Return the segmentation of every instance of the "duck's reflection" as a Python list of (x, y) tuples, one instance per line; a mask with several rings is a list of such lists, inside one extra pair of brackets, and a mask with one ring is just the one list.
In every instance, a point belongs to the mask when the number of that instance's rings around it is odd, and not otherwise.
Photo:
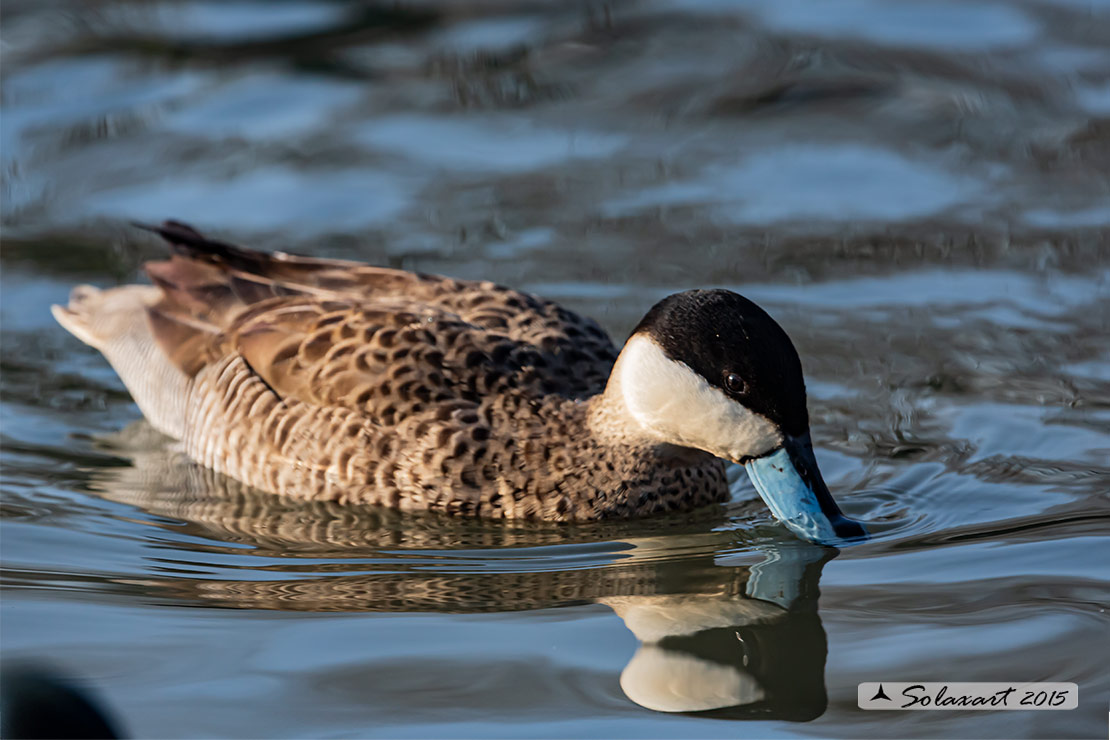
[[(627, 698), (649, 709), (666, 712), (709, 712), (718, 717), (805, 720), (821, 716), (827, 704), (823, 675), (827, 646), (817, 607), (821, 568), (837, 551), (798, 542), (737, 548), (737, 532), (718, 526), (727, 520), (723, 510), (641, 521), (580, 526), (511, 524), (292, 501), (252, 490), (182, 459), (141, 425), (107, 443), (133, 460), (133, 466), (100, 469), (93, 474), (92, 488), (106, 498), (138, 507), (160, 519), (150, 523), (185, 534), (173, 547), (194, 552), (198, 566), (223, 553), (267, 555), (265, 579), (229, 580), (178, 576), (114, 580), (114, 586), (145, 597), (234, 608), (306, 611), (435, 612), (502, 612), (600, 602), (614, 610), (641, 643), (619, 678)], [(740, 551), (723, 562), (720, 552)]]
[[(819, 717), (825, 710), (824, 668), (827, 650), (826, 638), (817, 612), (818, 582), (823, 564), (836, 555), (834, 551), (802, 544), (766, 550), (761, 564), (717, 569), (747, 571), (743, 596), (735, 598), (708, 598), (691, 595), (605, 598), (598, 600), (612, 607), (642, 644), (621, 674), (620, 683), (627, 697), (646, 708), (666, 712), (703, 712), (714, 710), (722, 717), (776, 718), (803, 721)], [(730, 575), (742, 579), (743, 572)]]

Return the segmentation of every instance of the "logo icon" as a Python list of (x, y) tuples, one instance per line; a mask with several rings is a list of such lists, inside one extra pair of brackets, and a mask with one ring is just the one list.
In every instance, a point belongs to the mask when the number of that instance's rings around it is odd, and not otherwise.
[(871, 701), (882, 699), (888, 701), (893, 701), (885, 692), (882, 684), (880, 683), (877, 693), (872, 697), (871, 696)]

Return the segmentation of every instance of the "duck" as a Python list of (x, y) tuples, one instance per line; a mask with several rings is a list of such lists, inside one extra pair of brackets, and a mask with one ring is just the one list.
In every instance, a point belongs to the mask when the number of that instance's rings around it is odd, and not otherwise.
[(685, 291), (663, 298), (648, 311), (619, 351), (598, 323), (538, 296), (483, 280), (464, 280), (349, 261), (253, 250), (214, 239), (177, 220), (154, 225), (135, 224), (160, 236), (170, 248), (169, 258), (144, 264), (152, 284), (73, 288), (68, 305), (51, 307), (56, 320), (70, 333), (102, 354), (118, 374), (149, 424), (198, 464), (267, 492), (309, 500), (488, 518), (577, 522), (632, 518), (723, 503), (730, 498), (726, 463), (742, 464), (773, 516), (801, 539), (831, 545), (867, 536), (864, 526), (842, 514), (824, 482), (813, 454), (801, 361), (788, 335), (766, 311), (735, 292), (719, 289)]

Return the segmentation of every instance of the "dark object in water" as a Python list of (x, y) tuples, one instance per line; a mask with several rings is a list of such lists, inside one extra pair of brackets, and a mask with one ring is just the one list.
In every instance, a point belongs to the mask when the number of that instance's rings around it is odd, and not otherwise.
[(120, 738), (119, 724), (83, 688), (51, 671), (40, 667), (5, 667), (0, 678), (0, 734), (7, 740), (19, 738)]

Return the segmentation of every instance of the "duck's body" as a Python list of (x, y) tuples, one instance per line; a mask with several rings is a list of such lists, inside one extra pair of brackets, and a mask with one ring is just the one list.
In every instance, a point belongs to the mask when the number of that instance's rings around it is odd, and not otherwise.
[(159, 229), (176, 249), (173, 259), (146, 267), (156, 286), (128, 286), (106, 291), (76, 288), (69, 307), (55, 312), (67, 329), (106, 354), (153, 425), (182, 442), (185, 452), (196, 461), (259, 488), (290, 496), (494, 517), (579, 521), (695, 507), (723, 499), (728, 494), (721, 461), (707, 453), (658, 442), (630, 427), (604, 391), (618, 351), (596, 323), (536, 297), (487, 282), (462, 281), (352, 263), (258, 253), (207, 240), (181, 224)]
[[(300, 498), (383, 505), (406, 510), (425, 510), (500, 518), (535, 518), (556, 521), (582, 521), (690, 508), (725, 499), (727, 490), (722, 461), (706, 453), (640, 440), (610, 441), (596, 422), (601, 396), (582, 399), (528, 390), (505, 389), (493, 395), (474, 398), (472, 385), (518, 378), (526, 371), (507, 367), (505, 376), (487, 367), (451, 382), (452, 367), (446, 355), (439, 385), (421, 377), (405, 388), (407, 373), (383, 372), (372, 377), (353, 378), (350, 391), (285, 396), (243, 359), (228, 355), (203, 371), (187, 387), (187, 403), (196, 410), (186, 415), (185, 450), (196, 461), (259, 488)], [(320, 362), (310, 373), (357, 375), (358, 356)], [(414, 341), (417, 347), (439, 347), (431, 339)]]
[(154, 286), (129, 286), (103, 291), (84, 286), (75, 289), (68, 308), (55, 307), (55, 316), (69, 331), (107, 356), (154, 427), (181, 441), (185, 452), (196, 461), (261, 489), (290, 496), (491, 517), (583, 521), (698, 507), (728, 497), (722, 458), (744, 463), (790, 447), (798, 471), (788, 486), (813, 491), (816, 466), (812, 463), (800, 365), (785, 333), (757, 306), (727, 291), (697, 291), (672, 297), (653, 308), (620, 354), (597, 324), (546, 300), (487, 282), (462, 281), (354, 263), (259, 253), (206, 239), (188, 226), (171, 222), (155, 228), (175, 249), (170, 261), (147, 264)]

